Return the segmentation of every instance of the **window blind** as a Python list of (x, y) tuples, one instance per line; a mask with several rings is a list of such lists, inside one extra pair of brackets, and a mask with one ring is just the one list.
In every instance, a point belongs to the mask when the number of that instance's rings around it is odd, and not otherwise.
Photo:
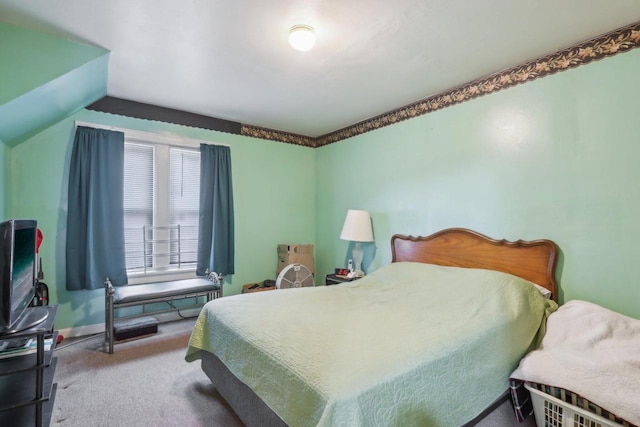
[[(154, 202), (154, 147), (150, 145), (144, 145), (132, 143), (125, 143), (124, 176), (124, 219), (126, 260), (127, 272), (133, 272), (142, 271), (153, 266), (153, 258), (145, 256), (144, 240), (153, 240), (153, 236), (144, 236), (145, 225), (150, 231), (153, 224)], [(154, 243), (147, 243), (148, 247)]]
[[(186, 263), (194, 267), (197, 257), (197, 250), (199, 219), (200, 158), (200, 153), (196, 151), (174, 148), (170, 148), (169, 195), (169, 214), (171, 230), (171, 246), (170, 250), (172, 255), (170, 261), (172, 265), (180, 264), (180, 268), (184, 268)], [(179, 238), (173, 234), (179, 234)]]

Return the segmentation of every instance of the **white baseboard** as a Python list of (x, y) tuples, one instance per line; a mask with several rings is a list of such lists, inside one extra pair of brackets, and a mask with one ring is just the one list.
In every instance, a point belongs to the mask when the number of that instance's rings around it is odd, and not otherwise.
[[(105, 332), (105, 323), (61, 329), (57, 329), (59, 334), (66, 338), (86, 336)], [(152, 316), (156, 318), (162, 323), (181, 319), (180, 315), (176, 312), (169, 312), (154, 314), (152, 311), (144, 315)], [(193, 308), (189, 309), (181, 310), (182, 317), (195, 317), (200, 313), (201, 309), (199, 308)]]

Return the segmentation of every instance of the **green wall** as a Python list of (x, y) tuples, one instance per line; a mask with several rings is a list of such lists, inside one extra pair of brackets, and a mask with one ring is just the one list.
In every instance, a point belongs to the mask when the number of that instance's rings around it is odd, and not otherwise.
[[(335, 267), (346, 265), (350, 246), (338, 237), (347, 209), (365, 209), (372, 212), (376, 242), (365, 246), (365, 268), (368, 272), (391, 261), (389, 240), (393, 233), (426, 235), (447, 227), (468, 227), (495, 238), (518, 239), (551, 238), (561, 247), (559, 275), (561, 301), (585, 299), (640, 319), (639, 264), (636, 260), (640, 212), (640, 170), (634, 162), (640, 155), (640, 122), (636, 117), (640, 88), (637, 83), (640, 55), (639, 49), (528, 83), (318, 149), (307, 148), (222, 133), (83, 110), (43, 130), (12, 144), (0, 143), (0, 217), (36, 217), (46, 237), (40, 251), (52, 302), (60, 305), (56, 328), (68, 328), (103, 323), (103, 291), (66, 292), (64, 265), (68, 168), (75, 120), (230, 144), (232, 153), (236, 219), (236, 275), (227, 278), (226, 294), (239, 293), (242, 284), (275, 277), (277, 243), (315, 243), (317, 282)], [(12, 90), (34, 88), (56, 77), (51, 75), (35, 81), (37, 65), (23, 64), (24, 72), (13, 70)], [(0, 91), (0, 105), (18, 95)], [(24, 44), (20, 45), (32, 61), (39, 61)]]
[(2, 166), (2, 170), (0, 172), (0, 220), (3, 220), (5, 217), (5, 193), (6, 183), (9, 172), (9, 162), (8, 164), (9, 154), (10, 150), (4, 143), (0, 141), (0, 165)]
[(640, 121), (638, 117), (640, 48), (627, 53), (538, 80), (321, 148), (317, 150), (317, 235), (318, 271), (329, 272), (335, 266), (344, 266), (348, 253), (347, 242), (340, 241), (338, 236), (348, 208), (371, 210), (376, 242), (366, 247), (365, 263), (370, 271), (391, 261), (390, 238), (393, 234), (426, 235), (447, 227), (466, 227), (499, 239), (553, 239), (562, 251), (558, 275), (561, 300), (585, 299), (640, 319), (640, 269), (638, 243), (640, 239), (640, 171), (637, 160), (640, 156)]
[(236, 274), (225, 279), (225, 295), (240, 293), (242, 284), (274, 278), (277, 262), (276, 248), (278, 243), (313, 243), (315, 239), (315, 154), (314, 149), (216, 132), (83, 110), (23, 142), (10, 151), (11, 168), (9, 181), (10, 193), (5, 216), (36, 218), (45, 236), (40, 253), (43, 260), (45, 282), (49, 285), (51, 302), (59, 304), (56, 327), (64, 328), (85, 326), (104, 322), (104, 291), (65, 291), (65, 256), (68, 167), (71, 154), (75, 120), (228, 144), (231, 148), (235, 211), (236, 257)]
[(0, 22), (0, 58), (4, 58), (0, 71), (3, 78), (10, 78), (11, 84), (0, 84), (0, 106), (10, 101), (52, 81), (85, 64), (103, 56), (109, 52), (104, 49), (87, 45), (51, 35), (37, 32)]
[(104, 49), (25, 29), (0, 22), (0, 57), (2, 61), (0, 68), (0, 115), (0, 140), (12, 147), (65, 118), (106, 95), (109, 52)]

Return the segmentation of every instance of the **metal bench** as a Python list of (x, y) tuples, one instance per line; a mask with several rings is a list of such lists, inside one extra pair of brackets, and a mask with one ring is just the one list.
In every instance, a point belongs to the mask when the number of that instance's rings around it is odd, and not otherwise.
[(198, 278), (118, 287), (114, 287), (108, 277), (105, 281), (105, 340), (109, 354), (113, 354), (114, 338), (114, 324), (116, 320), (114, 313), (116, 309), (133, 306), (143, 306), (143, 313), (117, 318), (118, 320), (127, 319), (148, 315), (144, 308), (145, 304), (161, 302), (167, 303), (172, 307), (166, 310), (154, 311), (154, 314), (162, 312), (173, 311), (199, 306), (196, 301), (195, 306), (177, 308), (171, 303), (176, 300), (204, 296), (207, 302), (211, 300), (222, 296), (222, 277), (215, 273), (208, 273), (206, 278)]

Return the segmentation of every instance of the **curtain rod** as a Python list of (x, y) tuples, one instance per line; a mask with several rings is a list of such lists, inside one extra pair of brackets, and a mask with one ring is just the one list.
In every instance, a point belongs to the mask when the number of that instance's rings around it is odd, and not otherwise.
[(171, 135), (162, 134), (151, 132), (134, 130), (125, 128), (79, 121), (75, 121), (75, 126), (82, 126), (115, 131), (123, 132), (126, 139), (131, 141), (146, 142), (160, 144), (193, 148), (198, 147), (202, 144), (221, 146), (230, 147), (230, 145), (221, 143)]

